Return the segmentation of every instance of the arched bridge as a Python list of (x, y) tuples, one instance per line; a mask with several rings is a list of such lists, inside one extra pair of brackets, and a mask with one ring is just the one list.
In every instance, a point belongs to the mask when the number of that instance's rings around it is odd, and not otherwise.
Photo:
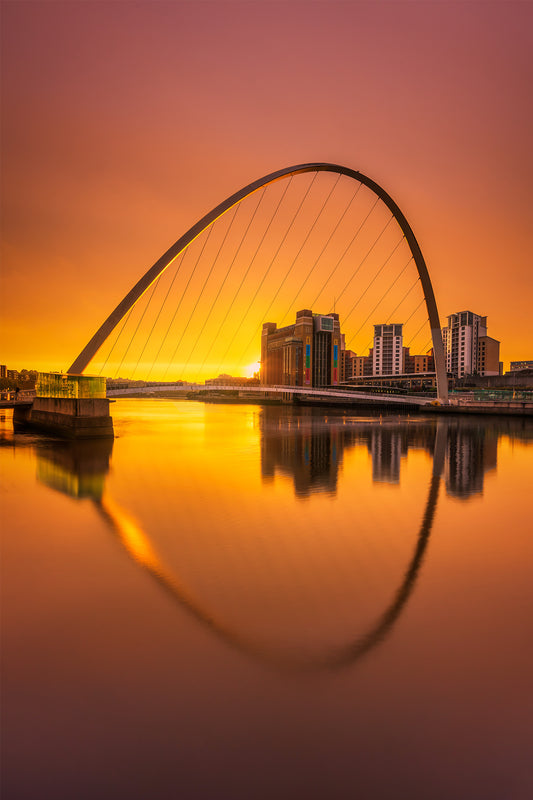
[(426, 398), (413, 396), (389, 395), (382, 395), (345, 389), (323, 388), (312, 388), (285, 386), (271, 386), (265, 385), (253, 386), (239, 386), (231, 384), (202, 385), (184, 384), (163, 384), (140, 387), (133, 387), (121, 389), (108, 389), (107, 394), (109, 398), (138, 394), (150, 395), (160, 393), (176, 392), (186, 394), (196, 391), (219, 392), (237, 391), (242, 394), (254, 396), (258, 394), (295, 395), (305, 398), (328, 399), (332, 401), (363, 402), (375, 403), (377, 401), (389, 403), (396, 405), (407, 405), (417, 407), (434, 403), (434, 398)]
[[(137, 282), (106, 319), (70, 366), (69, 374), (81, 374), (85, 369), (117, 326), (123, 321), (149, 289), (153, 287), (148, 303), (152, 300), (155, 284), (171, 264), (193, 244), (205, 232), (210, 236), (213, 225), (231, 209), (235, 209), (235, 215), (243, 201), (266, 187), (288, 179), (290, 183), (295, 176), (313, 174), (313, 180), (295, 211), (265, 274), (255, 291), (252, 302), (271, 287), (276, 291), (265, 313), (269, 313), (288, 276), (310, 241), (311, 232), (315, 229), (337, 183), (342, 176), (356, 187), (350, 201), (334, 226), (314, 262), (297, 285), (298, 291), (287, 311), (291, 309), (300, 295), (302, 307), (309, 307), (309, 297), (304, 291), (321, 258), (329, 247), (333, 237), (359, 190), (364, 185), (374, 199), (373, 204), (361, 223), (357, 226), (353, 237), (334, 267), (323, 280), (322, 287), (328, 284), (343, 260), (350, 260), (351, 248), (378, 203), (386, 210), (390, 218), (340, 292), (331, 296), (333, 300), (338, 302), (340, 294), (354, 302), (350, 310), (342, 313), (348, 318), (365, 295), (371, 297), (371, 288), (390, 261), (398, 246), (406, 243), (410, 256), (409, 260), (416, 266), (417, 278), (422, 289), (430, 330), (435, 364), (438, 397), (441, 401), (447, 399), (447, 379), (439, 316), (429, 273), (419, 245), (405, 216), (395, 201), (377, 182), (360, 172), (344, 166), (323, 162), (313, 162), (284, 168), (263, 176), (234, 193), (210, 211), (174, 243)], [(170, 359), (172, 364), (188, 327), (193, 330), (192, 337), (194, 341), (187, 358), (181, 356), (179, 362), (184, 371), (197, 357), (196, 351), (199, 341), (233, 267), (238, 252), (246, 250), (248, 232), (264, 195), (262, 194), (223, 279), (216, 285), (206, 288), (236, 216), (231, 221), (216, 256), (204, 267), (207, 277), (191, 303), (192, 309), (180, 334), (171, 329), (176, 319), (181, 319), (177, 312), (183, 300), (183, 293), (165, 334), (170, 339), (178, 342)], [(267, 277), (274, 261), (279, 255), (286, 243), (317, 175), (330, 172), (337, 179), (294, 256), (284, 255), (277, 278)], [(360, 272), (361, 267), (391, 221), (395, 222), (401, 233), (400, 239), (387, 257), (381, 262), (365, 287), (354, 279)], [(257, 249), (247, 266), (243, 279), (226, 310), (223, 321), (233, 322), (240, 314), (233, 305), (256, 259)], [(194, 323), (193, 317), (207, 296), (214, 296), (206, 315)], [(396, 284), (395, 277), (362, 324), (367, 322)], [(268, 223), (261, 245), (285, 197), (286, 188)], [(161, 313), (160, 308), (151, 327), (150, 336), (159, 324)], [(187, 293), (194, 273), (193, 269), (184, 289)], [(146, 348), (146, 342), (135, 365), (135, 370)], [(133, 333), (131, 340), (136, 337), (142, 317)], [(154, 359), (156, 361), (161, 351), (161, 344)], [(167, 300), (172, 285), (166, 295), (161, 308)], [(205, 242), (198, 258), (199, 260), (204, 252)], [(117, 367), (120, 371), (125, 356)], [(313, 255), (319, 248), (314, 244)], [(251, 310), (249, 305), (244, 316)]]

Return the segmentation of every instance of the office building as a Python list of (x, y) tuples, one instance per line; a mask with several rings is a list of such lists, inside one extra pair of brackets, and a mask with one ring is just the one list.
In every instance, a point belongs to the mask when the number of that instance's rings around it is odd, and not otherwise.
[(344, 339), (340, 329), (339, 316), (335, 313), (321, 315), (305, 309), (297, 312), (295, 324), (278, 329), (276, 323), (268, 322), (263, 325), (261, 347), (261, 384), (312, 387), (319, 387), (339, 384), (342, 379), (344, 370), (344, 359), (342, 355), (344, 348)]

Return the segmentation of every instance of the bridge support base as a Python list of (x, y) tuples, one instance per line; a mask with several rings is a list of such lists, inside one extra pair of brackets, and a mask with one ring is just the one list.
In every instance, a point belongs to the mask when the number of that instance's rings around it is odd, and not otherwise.
[(15, 429), (23, 429), (28, 428), (68, 439), (114, 438), (113, 422), (109, 412), (109, 405), (111, 401), (105, 398), (72, 398), (36, 397), (31, 405), (27, 405), (15, 407), (13, 421)]

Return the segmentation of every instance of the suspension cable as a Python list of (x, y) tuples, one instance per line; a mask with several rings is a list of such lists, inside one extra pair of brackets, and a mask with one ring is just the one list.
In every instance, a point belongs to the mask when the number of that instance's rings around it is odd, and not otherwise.
[[(426, 324), (429, 320), (427, 317), (414, 335), (406, 346), (407, 347), (409, 348), (412, 343), (425, 326)], [(420, 303), (411, 316), (416, 312), (422, 303)]]
[(376, 239), (375, 240), (355, 271), (350, 278), (336, 299), (338, 301), (342, 296), (352, 281), (358, 273), (368, 257), (373, 250), (379, 240), (391, 222), (395, 218), (392, 213), (387, 222)]
[(99, 371), (98, 375), (101, 375), (110, 358), (111, 355), (124, 329), (128, 322), (133, 311), (133, 305), (129, 311), (125, 318), (123, 323), (118, 333), (106, 358)]
[[(211, 224), (208, 231), (198, 256), (196, 260), (192, 271), (188, 279), (187, 283), (172, 317), (170, 324), (167, 329), (162, 345), (166, 339), (182, 303), (192, 279), (195, 273), (200, 260), (207, 245), (213, 229), (213, 224)], [(168, 371), (168, 368), (174, 357), (176, 350), (175, 350), (171, 359), (171, 362), (167, 363), (167, 367), (164, 373), (163, 378), (165, 377)]]
[(365, 295), (386, 266), (404, 239), (406, 237), (402, 236), (378, 271), (374, 276), (363, 292), (347, 314), (343, 318), (343, 324), (346, 324), (347, 319), (349, 318), (355, 309), (359, 304)]
[[(181, 258), (177, 264), (177, 268), (174, 273), (174, 275), (167, 291), (164, 299), (160, 307), (154, 322), (144, 344), (133, 372), (132, 377), (135, 373), (139, 364), (143, 354), (156, 326), (164, 307), (165, 306), (177, 276), (180, 270), (184, 257), (185, 251), (181, 254)], [(155, 362), (153, 362), (147, 376), (147, 380), (149, 378)]]
[(415, 287), (419, 281), (419, 276), (417, 276), (416, 280), (404, 295), (400, 301), (394, 309), (389, 315), (386, 321), (386, 324), (389, 324), (389, 322), (392, 317), (403, 303), (407, 297)]
[[(237, 206), (221, 244), (211, 265), (211, 267), (194, 304), (193, 308), (183, 329), (170, 361), (167, 365), (163, 378), (166, 377), (170, 363), (172, 363), (178, 350), (192, 318), (209, 280), (231, 227), (235, 218), (238, 207)], [(200, 254), (201, 256), (207, 243), (207, 238)], [(213, 224), (210, 229), (210, 233), (214, 226)]]
[[(197, 266), (195, 265), (187, 283), (185, 290), (182, 294), (174, 313), (161, 342), (158, 350), (153, 360), (147, 377), (150, 376), (155, 365), (173, 324), (175, 318), (185, 294), (187, 288)], [(186, 257), (190, 251), (188, 247), (183, 251), (180, 267), (181, 268)]]
[[(267, 308), (262, 314), (261, 319), (266, 319), (268, 314), (290, 274), (296, 262), (323, 212), (330, 198), (340, 179), (340, 173), (310, 227), (304, 239), (289, 268), (283, 278)], [(253, 333), (251, 338), (243, 352), (243, 356), (261, 328), (262, 322), (260, 322)]]
[(351, 198), (337, 222), (334, 228), (318, 256), (315, 260), (313, 265), (288, 308), (284, 315), (281, 318), (281, 326), (288, 316), (290, 312), (311, 276), (319, 262), (330, 242), (348, 211), (363, 184), (359, 183)]
[[(232, 218), (224, 236), (221, 244), (212, 263), (211, 268), (205, 280), (187, 323), (182, 333), (182, 338), (185, 333), (195, 311), (206, 287), (212, 273), (225, 243), (230, 232), (238, 212), (240, 208), (240, 204), (237, 204)], [(200, 337), (204, 330), (214, 304), (212, 304), (207, 316), (186, 361), (178, 380), (180, 380), (188, 364)], [(220, 286), (218, 295), (220, 292), (221, 288)]]
[(152, 286), (152, 290), (150, 296), (138, 322), (134, 332), (126, 349), (123, 355), (120, 363), (114, 376), (115, 378), (118, 373), (131, 346), (136, 336), (140, 326), (149, 307), (153, 298), (156, 287), (158, 284), (161, 276), (159, 276), (154, 282)]
[[(404, 295), (402, 299), (388, 317), (385, 324), (389, 324), (390, 320), (397, 310), (399, 308), (410, 293), (417, 284), (419, 280), (419, 275), (408, 291)], [(420, 302), (404, 324), (407, 324), (412, 317), (424, 302), (425, 298), (424, 296)], [(373, 340), (373, 336), (372, 338), (364, 350), (368, 349)], [(425, 325), (425, 322), (422, 324)]]
[(252, 307), (272, 267), (274, 262), (290, 231), (319, 173), (315, 171), (313, 178), (306, 191), (305, 194), (292, 218), (272, 259), (256, 290), (254, 295), (245, 312), (240, 322), (239, 327), (235, 330), (232, 338), (217, 369), (217, 372), (223, 362), (233, 343)]
[(374, 307), (356, 332), (351, 338), (348, 343), (348, 347), (351, 344), (365, 326), (371, 317), (397, 282), (401, 276), (405, 271), (413, 259), (412, 254), (411, 256), (401, 271), (387, 290), (382, 296), (378, 302)]
[[(221, 331), (239, 293), (247, 277), (259, 248), (264, 238), (261, 241), (235, 293), (231, 302), (227, 308), (225, 315), (219, 328)], [(267, 187), (263, 187), (262, 193), (250, 220), (242, 237), (230, 266), (231, 269), (241, 249), (246, 237), (264, 197)], [(195, 377), (196, 382), (214, 345), (214, 341), (212, 341), (202, 363), (198, 372)], [(288, 188), (288, 183), (285, 190), (281, 199), (283, 198)], [(222, 288), (222, 286), (215, 299), (215, 303)], [(273, 218), (272, 216), (271, 223)]]
[(356, 232), (343, 252), (324, 284), (322, 288), (311, 305), (312, 308), (316, 306), (317, 301), (325, 289), (327, 285), (342, 262), (348, 251), (349, 251), (366, 222), (372, 213), (379, 201), (379, 197), (377, 197), (372, 206), (358, 228)]

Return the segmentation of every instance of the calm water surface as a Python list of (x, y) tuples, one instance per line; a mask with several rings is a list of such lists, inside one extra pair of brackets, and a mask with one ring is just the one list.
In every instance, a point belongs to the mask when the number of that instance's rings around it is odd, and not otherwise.
[(533, 636), (532, 424), (521, 421), (406, 417), (359, 418), (315, 409), (213, 405), (161, 400), (122, 400), (113, 405), (116, 441), (71, 445), (36, 436), (13, 434), (10, 412), (1, 417), (3, 622), (2, 719), (4, 797), (11, 798), (181, 798), (185, 800), (388, 798), (524, 800), (533, 796)]

